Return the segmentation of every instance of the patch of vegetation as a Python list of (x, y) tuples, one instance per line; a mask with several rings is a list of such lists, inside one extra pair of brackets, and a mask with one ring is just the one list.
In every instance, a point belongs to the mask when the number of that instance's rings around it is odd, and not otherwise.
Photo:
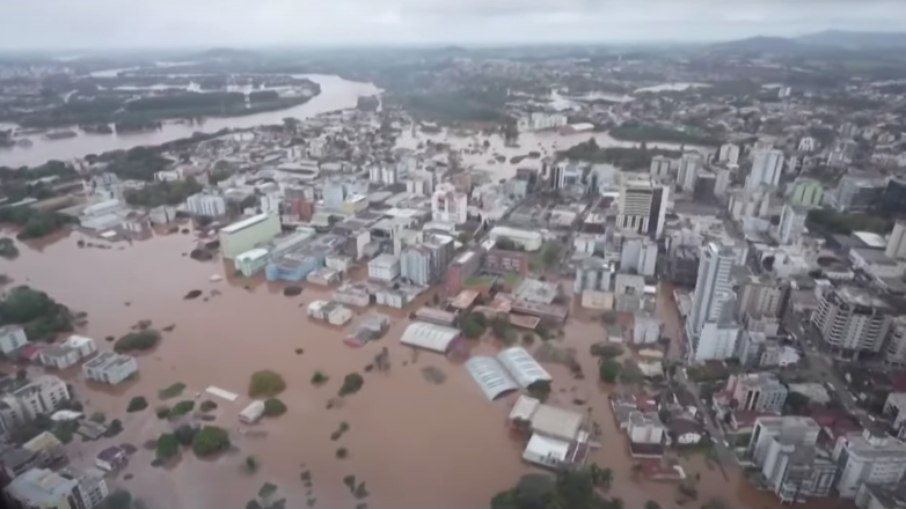
[(275, 484), (269, 482), (265, 482), (261, 487), (258, 492), (258, 497), (262, 499), (266, 499), (270, 497), (276, 493), (278, 488)]
[(250, 381), (248, 393), (250, 397), (272, 397), (277, 395), (285, 389), (286, 385), (281, 375), (271, 370), (261, 370), (252, 374)]
[(811, 210), (806, 218), (810, 229), (821, 230), (831, 233), (848, 235), (855, 231), (868, 231), (886, 235), (893, 228), (893, 218), (889, 217), (863, 214), (841, 213), (829, 208)]
[(113, 437), (117, 435), (123, 431), (122, 422), (118, 419), (113, 419), (107, 426), (107, 430), (103, 436), (108, 438)]
[(281, 400), (274, 398), (270, 398), (264, 401), (265, 406), (264, 411), (264, 415), (270, 417), (274, 417), (282, 415), (287, 411), (287, 407)]
[(200, 411), (207, 413), (212, 411), (218, 408), (218, 404), (214, 401), (210, 400), (203, 400), (199, 406)]
[(130, 413), (137, 412), (146, 409), (148, 406), (148, 402), (143, 396), (137, 396), (130, 399), (127, 408), (127, 412)]
[(51, 234), (70, 224), (76, 223), (77, 219), (60, 213), (35, 209), (27, 206), (0, 207), (0, 223), (14, 224), (20, 227), (17, 238), (22, 240), (38, 238)]
[(353, 395), (360, 390), (364, 383), (363, 377), (357, 373), (350, 373), (344, 377), (343, 383), (339, 391), (339, 396)]
[(228, 433), (225, 429), (211, 425), (206, 425), (199, 430), (193, 438), (192, 447), (193, 451), (197, 456), (202, 457), (211, 456), (228, 448), (230, 444)]
[(53, 341), (58, 333), (72, 331), (74, 323), (73, 317), (67, 307), (60, 304), (43, 292), (31, 288), (27, 286), (18, 286), (9, 291), (4, 300), (0, 304), (0, 325), (18, 324), (22, 326), (27, 336), (30, 341)]
[(551, 381), (540, 380), (531, 384), (526, 388), (529, 395), (543, 402), (545, 402), (549, 396), (551, 391)]
[(612, 359), (608, 359), (601, 362), (599, 369), (599, 376), (602, 381), (609, 383), (616, 383), (622, 370), (622, 365), (618, 362)]
[(644, 375), (636, 362), (631, 359), (625, 359), (622, 365), (622, 369), (619, 376), (620, 381), (625, 384), (638, 384), (644, 382)]
[(559, 156), (566, 159), (596, 163), (609, 163), (627, 171), (648, 170), (651, 164), (652, 157), (659, 155), (674, 158), (681, 156), (681, 152), (677, 151), (661, 149), (649, 149), (646, 143), (642, 143), (640, 147), (614, 147), (600, 148), (594, 138), (590, 138), (588, 141), (582, 142), (566, 150), (559, 152)]
[(337, 449), (335, 454), (336, 458), (340, 459), (344, 459), (348, 457), (348, 450), (345, 448), (343, 448), (342, 447)]
[(94, 412), (93, 412), (89, 418), (90, 421), (100, 424), (103, 424), (106, 420), (106, 416), (103, 412), (98, 411)]
[(175, 435), (171, 433), (163, 433), (158, 438), (155, 448), (155, 458), (163, 460), (167, 460), (175, 456), (179, 453), (179, 443)]
[(165, 181), (160, 181), (149, 183), (140, 189), (127, 190), (125, 193), (125, 201), (130, 205), (151, 208), (163, 205), (178, 205), (184, 203), (188, 197), (201, 191), (204, 187), (197, 182), (194, 178), (190, 177), (184, 180), (171, 182)]
[[(491, 509), (523, 509), (556, 507), (574, 509), (615, 509), (623, 503), (616, 504), (617, 498), (606, 499), (595, 490), (595, 483), (588, 468), (572, 470), (561, 470), (553, 476), (546, 474), (528, 474), (521, 477), (513, 488), (499, 493), (492, 498), (490, 505)], [(551, 501), (558, 501), (552, 505)]]
[(134, 509), (133, 503), (134, 501), (131, 493), (125, 490), (119, 489), (112, 493), (99, 504), (98, 509)]
[(339, 425), (337, 430), (332, 433), (330, 437), (332, 441), (336, 441), (340, 439), (349, 429), (349, 425), (346, 421), (342, 421)]
[(160, 419), (168, 419), (170, 412), (170, 408), (166, 405), (161, 405), (155, 408), (155, 412), (156, 416)]
[(187, 447), (192, 445), (195, 435), (198, 431), (197, 428), (189, 424), (182, 424), (174, 430), (174, 434), (178, 442), (183, 446)]
[(3, 237), (5, 238), (0, 238), (0, 257), (8, 259), (12, 259), (17, 257), (19, 253), (14, 241), (10, 238)]
[(70, 443), (74, 437), (75, 432), (79, 429), (79, 422), (76, 420), (69, 420), (67, 421), (62, 421), (54, 422), (50, 430), (50, 431), (58, 440), (64, 444)]
[(247, 473), (254, 474), (259, 470), (260, 465), (256, 457), (250, 455), (245, 458), (243, 465)]
[(184, 400), (177, 403), (170, 409), (169, 416), (170, 419), (174, 419), (180, 417), (189, 413), (195, 408), (195, 402), (192, 400)]
[(159, 398), (163, 400), (174, 398), (180, 396), (186, 388), (185, 384), (180, 382), (176, 382), (158, 392)]
[(488, 324), (487, 318), (482, 313), (470, 312), (458, 318), (458, 325), (464, 336), (470, 338), (477, 338), (483, 336)]
[(724, 141), (719, 137), (695, 128), (682, 128), (678, 129), (656, 125), (633, 122), (627, 122), (620, 126), (612, 129), (608, 133), (615, 139), (639, 142), (661, 142), (707, 146), (718, 146)]
[(126, 334), (117, 340), (114, 345), (115, 352), (144, 351), (151, 349), (157, 345), (161, 337), (160, 333), (153, 329), (147, 329)]
[(322, 371), (318, 370), (312, 375), (311, 379), (311, 383), (316, 386), (320, 386), (326, 383), (330, 378)]
[(593, 344), (590, 348), (590, 355), (604, 359), (612, 359), (620, 356), (625, 352), (621, 345), (605, 343), (602, 342)]

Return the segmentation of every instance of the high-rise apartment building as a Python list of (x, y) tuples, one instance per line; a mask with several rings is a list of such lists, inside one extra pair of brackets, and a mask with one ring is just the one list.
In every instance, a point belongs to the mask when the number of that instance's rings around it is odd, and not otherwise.
[(867, 429), (861, 433), (852, 433), (839, 438), (834, 449), (833, 456), (838, 468), (838, 477), (836, 483), (837, 492), (841, 498), (854, 498), (860, 486), (865, 483), (882, 484), (892, 484), (900, 482), (906, 473), (906, 443), (880, 432), (875, 433)]
[(751, 171), (746, 181), (746, 191), (752, 191), (763, 185), (770, 187), (776, 187), (779, 183), (780, 177), (782, 173), (784, 161), (784, 156), (783, 152), (777, 149), (771, 149), (767, 150), (760, 150), (755, 153)]
[(657, 185), (650, 180), (639, 179), (625, 182), (620, 192), (618, 227), (624, 231), (630, 231), (648, 236), (653, 239), (657, 239), (662, 235), (666, 216), (667, 189), (663, 186)]
[(824, 285), (816, 289), (818, 300), (818, 308), (812, 313), (811, 321), (818, 329), (825, 344), (841, 352), (857, 356), (861, 352), (876, 353), (880, 351), (889, 332), (893, 319), (893, 310), (887, 302), (866, 288), (849, 285), (836, 288), (830, 285)]

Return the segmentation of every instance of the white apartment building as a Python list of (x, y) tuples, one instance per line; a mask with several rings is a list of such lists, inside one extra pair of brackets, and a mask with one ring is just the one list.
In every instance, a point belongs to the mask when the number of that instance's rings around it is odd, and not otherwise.
[(693, 305), (687, 320), (687, 331), (690, 338), (697, 336), (707, 322), (716, 322), (725, 317), (724, 307), (728, 304), (735, 305), (735, 294), (733, 288), (732, 270), (737, 266), (739, 254), (735, 246), (711, 242), (702, 248), (696, 285), (693, 296)]
[(854, 498), (860, 486), (865, 483), (886, 484), (893, 484), (901, 481), (906, 473), (906, 443), (882, 433), (873, 435), (869, 429), (860, 433), (852, 433), (839, 438), (836, 444), (833, 455), (839, 469), (836, 487), (841, 498)]
[(546, 130), (550, 129), (554, 129), (566, 126), (568, 123), (568, 116), (558, 113), (533, 112), (528, 115), (521, 116), (517, 121), (517, 130), (521, 132)]
[(468, 199), (466, 194), (459, 191), (451, 184), (447, 183), (443, 183), (438, 185), (431, 198), (432, 216), (432, 220), (443, 223), (457, 224), (462, 224), (466, 222), (468, 213), (467, 205)]
[(799, 152), (809, 153), (815, 151), (817, 148), (817, 142), (814, 137), (806, 136), (801, 139), (799, 143), (797, 148)]
[(889, 237), (885, 251), (885, 255), (891, 259), (902, 260), (906, 260), (906, 220), (900, 220), (897, 221)]
[(812, 497), (826, 497), (832, 487), (837, 468), (835, 463), (827, 452), (816, 447), (820, 426), (810, 417), (787, 416), (789, 417), (762, 417), (757, 420), (750, 441), (748, 451), (759, 468), (767, 484), (783, 503), (792, 502), (803, 502)]
[(196, 216), (219, 217), (226, 215), (226, 201), (224, 197), (220, 195), (205, 193), (198, 193), (190, 196), (186, 200), (186, 207), (189, 213)]
[(735, 165), (738, 164), (740, 152), (740, 148), (737, 144), (727, 143), (720, 147), (718, 155), (718, 162)]
[(0, 352), (4, 355), (8, 355), (23, 346), (27, 343), (27, 337), (22, 327), (17, 325), (7, 325), (0, 327)]
[(635, 444), (660, 444), (664, 442), (665, 432), (664, 426), (656, 412), (646, 412), (634, 411), (629, 414), (629, 420), (627, 429), (627, 433), (631, 442)]
[(779, 223), (777, 227), (777, 232), (776, 237), (779, 243), (783, 245), (790, 245), (797, 244), (800, 240), (805, 229), (805, 224), (808, 214), (808, 209), (798, 206), (789, 204), (785, 204), (782, 210)]
[(120, 383), (138, 372), (138, 365), (136, 359), (132, 356), (110, 352), (103, 352), (87, 362), (82, 366), (83, 374), (90, 380), (115, 385)]
[(648, 276), (653, 276), (655, 273), (658, 254), (658, 246), (656, 242), (648, 237), (630, 237), (623, 240), (621, 252), (620, 267), (620, 272), (634, 272), (641, 275)]
[(700, 332), (694, 339), (694, 348), (690, 350), (690, 361), (694, 362), (719, 361), (735, 358), (741, 329), (735, 322), (731, 322), (723, 324), (715, 322), (709, 322), (704, 324)]
[(370, 279), (388, 282), (395, 280), (400, 274), (400, 262), (398, 257), (390, 254), (382, 254), (372, 260), (368, 263), (368, 274)]
[(779, 183), (780, 177), (782, 173), (784, 161), (784, 156), (783, 152), (777, 149), (771, 149), (767, 150), (759, 150), (755, 152), (752, 169), (746, 181), (745, 187), (747, 191), (753, 191), (762, 185), (770, 187), (776, 187)]
[(0, 431), (9, 429), (34, 419), (37, 415), (48, 414), (58, 408), (60, 404), (71, 399), (66, 383), (58, 377), (50, 375), (41, 375), (34, 378), (29, 382), (5, 395), (0, 398)]
[(744, 411), (769, 412), (780, 412), (785, 404), (788, 393), (787, 387), (779, 381), (776, 376), (768, 372), (731, 375), (728, 380), (726, 389), (731, 398), (738, 403), (737, 409)]
[(650, 166), (650, 176), (655, 179), (665, 179), (669, 177), (672, 163), (672, 160), (662, 155), (657, 155), (652, 158)]
[(695, 184), (699, 173), (703, 166), (703, 155), (697, 152), (686, 152), (680, 158), (677, 176), (677, 183), (684, 192), (693, 192), (695, 188)]
[(893, 310), (888, 303), (867, 289), (855, 286), (842, 286), (835, 288), (829, 284), (817, 287), (818, 307), (811, 316), (811, 321), (819, 330), (824, 341), (833, 348), (856, 355), (860, 352), (879, 353), (893, 323)]

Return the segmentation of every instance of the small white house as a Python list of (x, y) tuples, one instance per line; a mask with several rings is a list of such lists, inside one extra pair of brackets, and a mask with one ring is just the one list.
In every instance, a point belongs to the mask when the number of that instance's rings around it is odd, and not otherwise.
[(39, 357), (40, 362), (45, 366), (61, 370), (66, 369), (76, 364), (80, 359), (79, 351), (62, 344), (59, 345), (50, 345), (41, 350)]
[(260, 400), (254, 400), (239, 413), (239, 420), (246, 424), (252, 424), (258, 421), (263, 416), (265, 408), (264, 402)]
[(333, 325), (344, 325), (352, 319), (353, 313), (350, 309), (336, 302), (320, 300), (316, 300), (309, 304), (308, 311), (309, 316), (315, 319), (325, 321)]
[(0, 328), (0, 353), (7, 355), (21, 347), (27, 343), (27, 337), (22, 327), (15, 325), (7, 325)]
[(95, 353), (97, 350), (96, 342), (92, 338), (78, 335), (72, 335), (62, 344), (65, 346), (77, 351), (79, 355), (79, 357), (83, 359)]
[(110, 352), (103, 352), (87, 362), (82, 367), (84, 375), (90, 380), (115, 385), (120, 383), (138, 372), (138, 365), (136, 359), (132, 356)]

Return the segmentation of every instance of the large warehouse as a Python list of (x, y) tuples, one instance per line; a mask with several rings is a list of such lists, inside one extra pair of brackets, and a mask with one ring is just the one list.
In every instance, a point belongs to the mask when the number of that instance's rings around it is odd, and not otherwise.
[(240, 254), (250, 250), (259, 245), (273, 240), (281, 231), (281, 224), (278, 215), (265, 213), (249, 217), (224, 227), (220, 230), (219, 234), (222, 256), (226, 259), (233, 259)]
[(406, 329), (401, 337), (401, 342), (406, 345), (422, 348), (441, 353), (446, 353), (452, 346), (455, 340), (459, 337), (460, 333), (458, 329), (430, 323), (417, 321), (410, 324)]

